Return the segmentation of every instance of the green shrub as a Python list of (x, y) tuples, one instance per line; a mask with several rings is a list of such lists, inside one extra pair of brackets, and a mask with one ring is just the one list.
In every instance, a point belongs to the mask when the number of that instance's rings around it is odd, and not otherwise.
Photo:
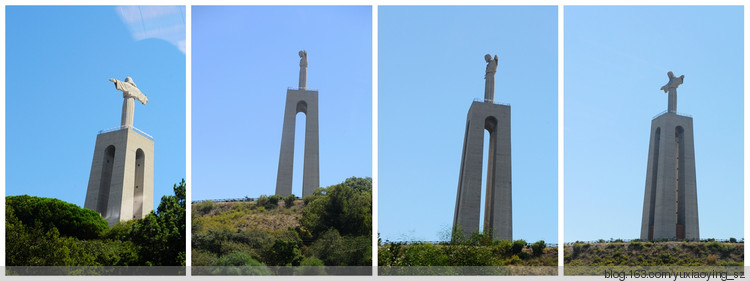
[(492, 247), (492, 251), (493, 255), (503, 257), (508, 257), (512, 256), (511, 249), (513, 244), (511, 241), (507, 240), (498, 240)]
[(214, 202), (209, 200), (210, 201), (205, 201), (198, 203), (194, 205), (194, 209), (200, 216), (204, 216), (208, 214), (215, 208), (215, 204)]
[(432, 244), (426, 243), (425, 244), (411, 245), (404, 250), (403, 257), (400, 261), (399, 266), (447, 266), (451, 265), (448, 256), (443, 253), (438, 247)]
[(511, 249), (511, 254), (517, 255), (517, 254), (521, 253), (523, 249), (527, 244), (528, 243), (524, 240), (514, 240)]
[(346, 250), (341, 237), (336, 229), (331, 229), (325, 232), (309, 246), (308, 250), (310, 255), (320, 257), (326, 265), (346, 265), (342, 263), (346, 262)]
[(277, 207), (278, 206), (278, 202), (283, 200), (283, 197), (280, 195), (273, 195), (268, 197), (269, 201), (268, 203), (269, 205), (265, 208), (268, 209), (272, 209)]
[(262, 195), (258, 197), (258, 198), (255, 202), (254, 209), (261, 208), (268, 209), (267, 206), (268, 206), (270, 201), (269, 200), (268, 196), (264, 195)]
[(294, 275), (325, 275), (326, 273), (323, 261), (315, 257), (307, 257), (302, 260), (299, 268), (295, 268)]
[(481, 266), (492, 265), (493, 257), (488, 248), (484, 247), (457, 245), (451, 245), (444, 248), (446, 254), (450, 259), (452, 266)]
[(258, 209), (262, 208), (265, 210), (270, 210), (274, 209), (278, 207), (278, 202), (284, 199), (281, 195), (274, 195), (270, 196), (262, 195), (254, 202), (256, 202), (253, 208), (254, 209)]
[(398, 260), (401, 255), (402, 243), (387, 243), (386, 245), (379, 249), (378, 254), (378, 266), (393, 266), (397, 265)]
[(290, 208), (294, 205), (294, 201), (297, 199), (295, 195), (291, 194), (288, 196), (284, 197), (284, 199), (283, 199), (285, 204), (284, 204), (286, 208)]
[(537, 257), (542, 255), (544, 252), (545, 247), (546, 249), (546, 244), (544, 240), (540, 240), (532, 244), (531, 247), (533, 256)]
[(513, 256), (505, 260), (504, 263), (506, 265), (515, 265), (520, 264), (523, 262), (519, 256), (515, 255), (513, 255)]
[(124, 241), (129, 239), (134, 223), (138, 220), (132, 220), (124, 222), (119, 222), (111, 228), (105, 231), (102, 235), (103, 238), (111, 240), (119, 240)]
[(232, 252), (218, 258), (215, 263), (215, 266), (242, 266), (259, 265), (262, 264), (258, 261), (253, 259), (249, 254), (242, 252)]
[(200, 250), (192, 249), (192, 265), (195, 266), (213, 266), (217, 259), (217, 256), (213, 253)]
[(584, 250), (583, 247), (584, 243), (582, 242), (575, 242), (572, 247), (573, 249), (572, 254), (572, 258), (575, 258), (582, 254), (583, 250)]
[(212, 274), (221, 275), (272, 275), (270, 269), (258, 261), (252, 258), (249, 254), (241, 252), (233, 252), (220, 257), (216, 260), (215, 265), (219, 267), (213, 270)]
[(300, 250), (298, 241), (288, 240), (276, 239), (273, 245), (263, 253), (263, 260), (267, 265), (276, 266), (289, 266), (287, 265), (295, 266), (299, 265), (303, 258)]

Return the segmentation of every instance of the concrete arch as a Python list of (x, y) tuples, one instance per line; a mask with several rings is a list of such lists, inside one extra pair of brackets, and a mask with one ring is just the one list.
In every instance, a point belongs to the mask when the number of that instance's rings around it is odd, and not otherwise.
[(318, 92), (299, 89), (289, 89), (287, 93), (282, 132), (282, 136), (277, 177), (276, 194), (286, 196), (292, 194), (292, 185), (294, 154), (296, 115), (299, 113), (305, 113), (305, 131), (304, 158), (302, 188), (302, 193), (301, 197), (311, 194), (319, 187), (319, 175), (318, 100)]
[(295, 114), (300, 113), (300, 112), (305, 114), (306, 116), (307, 112), (307, 103), (303, 100), (301, 100), (297, 103), (296, 110)]
[(133, 218), (139, 218), (143, 217), (144, 193), (144, 172), (146, 168), (145, 161), (145, 155), (143, 149), (137, 149), (135, 154), (134, 169), (135, 170), (134, 177), (133, 200)]
[(115, 159), (115, 155), (116, 149), (114, 145), (110, 145), (105, 148), (102, 161), (103, 165), (101, 170), (101, 174), (99, 187), (99, 191), (96, 209), (102, 216), (106, 216), (109, 200), (110, 190), (112, 179), (113, 171)]
[[(463, 236), (467, 237), (476, 232), (491, 233), (494, 240), (512, 240), (512, 210), (510, 130), (510, 106), (481, 102), (473, 102), (467, 117), (467, 127), (464, 140), (456, 203), (456, 209), (454, 213), (454, 233), (460, 229)], [(483, 152), (485, 131), (489, 132), (487, 175), (485, 197), (485, 208), (481, 210)], [(479, 229), (481, 211), (484, 211), (484, 229)]]

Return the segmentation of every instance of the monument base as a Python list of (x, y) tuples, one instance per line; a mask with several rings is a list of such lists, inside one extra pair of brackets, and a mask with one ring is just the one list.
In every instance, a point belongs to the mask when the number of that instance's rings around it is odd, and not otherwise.
[(295, 89), (289, 89), (287, 93), (283, 125), (278, 171), (277, 176), (276, 195), (287, 196), (292, 194), (292, 185), (295, 135), (296, 117), (297, 113), (301, 112), (306, 114), (304, 160), (302, 187), (302, 197), (312, 194), (319, 186), (319, 140), (318, 117), (318, 91), (313, 90)]
[(663, 239), (672, 240), (699, 240), (695, 161), (693, 137), (693, 123), (691, 117), (679, 115), (673, 112), (668, 112), (652, 119), (649, 149), (641, 232), (640, 239), (645, 240), (659, 240)]
[(121, 221), (143, 218), (153, 210), (153, 170), (154, 140), (128, 127), (117, 130), (101, 133), (97, 137), (84, 207), (98, 212), (107, 220), (110, 227)]
[(467, 122), (463, 148), (454, 219), (454, 231), (460, 228), (464, 236), (468, 237), (479, 230), (479, 216), (481, 199), (484, 134), (485, 129), (490, 132), (490, 138), (488, 148), (488, 169), (486, 182), (484, 226), (484, 233), (491, 232), (494, 240), (512, 240), (512, 205), (511, 160), (511, 109), (509, 105), (502, 105), (489, 102), (480, 102), (474, 101), (471, 106), (467, 116)]

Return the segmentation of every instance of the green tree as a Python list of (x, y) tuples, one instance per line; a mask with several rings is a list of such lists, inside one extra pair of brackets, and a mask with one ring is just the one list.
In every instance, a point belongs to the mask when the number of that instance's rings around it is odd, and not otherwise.
[(299, 241), (280, 239), (276, 239), (273, 245), (263, 253), (263, 259), (267, 265), (276, 266), (285, 266), (290, 265), (295, 266), (300, 265), (300, 263), (304, 257), (299, 248)]
[(130, 239), (140, 247), (139, 252), (142, 262), (146, 265), (172, 266), (185, 265), (185, 232), (186, 218), (185, 199), (186, 185), (183, 178), (179, 185), (175, 184), (173, 188), (175, 195), (163, 196), (155, 213), (153, 211), (144, 218), (134, 223), (130, 234)]
[(370, 178), (360, 178), (352, 177), (339, 184), (317, 189), (314, 193), (304, 199), (307, 206), (303, 211), (303, 215), (300, 221), (301, 226), (311, 233), (314, 239), (331, 228), (338, 230), (339, 234), (343, 236), (351, 235), (356, 236), (364, 235), (371, 236), (371, 230), (372, 209), (371, 190), (372, 182)]
[(45, 232), (54, 228), (58, 231), (60, 236), (66, 236), (75, 237), (79, 239), (90, 239), (99, 238), (101, 233), (108, 228), (107, 222), (95, 211), (88, 209), (82, 208), (74, 204), (65, 202), (59, 199), (38, 197), (26, 195), (6, 196), (6, 212), (12, 213), (22, 225), (29, 226), (35, 226), (37, 223)]

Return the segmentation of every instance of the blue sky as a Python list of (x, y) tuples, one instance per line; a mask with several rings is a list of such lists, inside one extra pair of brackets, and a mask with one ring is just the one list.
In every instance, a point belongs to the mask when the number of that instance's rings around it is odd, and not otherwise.
[[(154, 207), (158, 206), (161, 196), (173, 194), (173, 185), (185, 177), (185, 56), (179, 45), (179, 37), (185, 38), (184, 7), (144, 7), (134, 18), (134, 7), (30, 7), (8, 6), (6, 13), (6, 195), (24, 194), (56, 198), (82, 206), (84, 202), (98, 130), (119, 127), (122, 107), (122, 93), (116, 90), (108, 79), (132, 77), (140, 89), (148, 96), (149, 102), (146, 106), (136, 103), (134, 126), (153, 136), (155, 142), (154, 177)], [(127, 26), (137, 20), (141, 28), (132, 32)]]
[[(286, 91), (288, 87), (297, 87), (299, 74), (299, 50), (307, 50), (309, 60), (307, 88), (319, 90), (319, 114), (320, 186), (326, 186), (342, 182), (350, 176), (370, 177), (372, 173), (372, 31), (371, 7), (367, 6), (327, 6), (305, 7), (246, 6), (220, 7), (192, 6), (192, 178), (194, 182), (192, 193), (192, 200), (250, 197), (274, 194), (277, 174)], [(296, 132), (293, 193), (299, 196), (301, 191), (303, 143), (302, 138), (304, 126), (297, 125)], [(297, 114), (298, 125), (304, 120), (304, 114)]]
[(565, 242), (617, 238), (639, 238), (641, 222), (651, 119), (667, 108), (667, 95), (658, 89), (668, 82), (667, 72), (672, 71), (677, 75), (685, 75), (684, 84), (677, 89), (677, 111), (693, 116), (700, 238), (743, 238), (743, 7), (565, 7)]
[(452, 225), (467, 112), (474, 98), (483, 98), (485, 66), (484, 55), (488, 53), (499, 55), (499, 66), (496, 75), (495, 101), (510, 103), (512, 110), (511, 127), (513, 195), (513, 238), (535, 241), (557, 242), (557, 6), (518, 7), (395, 7), (379, 6), (379, 230), (382, 240), (441, 240), (447, 238)]

